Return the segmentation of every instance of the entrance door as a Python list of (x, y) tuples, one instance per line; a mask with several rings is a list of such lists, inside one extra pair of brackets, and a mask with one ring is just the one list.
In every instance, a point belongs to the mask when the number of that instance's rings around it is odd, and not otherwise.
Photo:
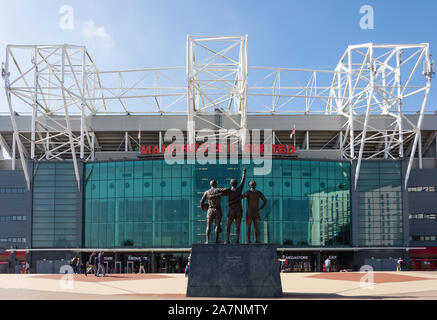
[(159, 264), (159, 271), (157, 272), (162, 273), (167, 273), (168, 269), (168, 261), (166, 257), (165, 256), (161, 258)]
[(115, 273), (121, 273), (121, 261), (115, 261)]
[(105, 263), (104, 261), (105, 267), (105, 273), (110, 273), (108, 274), (112, 273), (112, 270), (110, 268), (110, 262), (106, 261)]
[(126, 269), (126, 273), (134, 273), (134, 262), (132, 261), (128, 261), (127, 264)]

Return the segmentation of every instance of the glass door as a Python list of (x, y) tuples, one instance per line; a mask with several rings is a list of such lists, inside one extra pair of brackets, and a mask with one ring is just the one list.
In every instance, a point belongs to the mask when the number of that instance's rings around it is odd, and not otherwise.
[(134, 262), (132, 261), (128, 261), (126, 267), (126, 273), (134, 273)]

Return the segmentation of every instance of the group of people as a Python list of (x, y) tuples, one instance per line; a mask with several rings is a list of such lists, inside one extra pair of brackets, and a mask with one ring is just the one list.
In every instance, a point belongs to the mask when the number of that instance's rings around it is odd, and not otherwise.
[(101, 271), (104, 278), (106, 276), (105, 272), (104, 257), (104, 252), (102, 251), (98, 253), (98, 256), (96, 252), (94, 252), (90, 255), (88, 261), (88, 265), (85, 274), (87, 277), (88, 273), (92, 272), (95, 276), (99, 277)]
[[(331, 260), (328, 256), (324, 261), (323, 265), (322, 272), (331, 272)], [(285, 256), (283, 255), (282, 257), (277, 260), (280, 262), (280, 268), (281, 272), (284, 272), (287, 268), (288, 261), (287, 260)]]
[[(102, 251), (97, 254), (97, 252), (94, 252), (90, 255), (86, 264), (80, 262), (80, 258), (78, 256), (74, 256), (70, 261), (70, 266), (72, 267), (75, 274), (79, 273), (87, 275), (91, 273), (98, 277), (102, 272), (103, 277), (106, 277), (105, 266), (104, 252)], [(140, 259), (140, 265), (138, 273), (146, 273), (145, 267), (147, 263), (147, 258), (143, 256)]]
[(97, 252), (93, 252), (89, 257), (88, 261), (85, 264), (78, 256), (74, 256), (70, 261), (70, 265), (73, 269), (73, 273), (78, 274), (78, 273), (87, 275), (92, 272), (95, 276), (99, 276), (100, 272), (102, 272), (103, 276), (106, 276), (105, 272), (104, 257), (104, 253), (100, 252), (97, 256)]

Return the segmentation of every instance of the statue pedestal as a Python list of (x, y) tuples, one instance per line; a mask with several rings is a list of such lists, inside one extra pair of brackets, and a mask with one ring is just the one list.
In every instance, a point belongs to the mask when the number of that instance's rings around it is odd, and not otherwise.
[(280, 275), (280, 266), (277, 257), (277, 245), (263, 244), (230, 244), (226, 245), (222, 244), (196, 244), (192, 246), (190, 267), (187, 291), (187, 297), (218, 297), (241, 298), (277, 298), (282, 296), (282, 289)]

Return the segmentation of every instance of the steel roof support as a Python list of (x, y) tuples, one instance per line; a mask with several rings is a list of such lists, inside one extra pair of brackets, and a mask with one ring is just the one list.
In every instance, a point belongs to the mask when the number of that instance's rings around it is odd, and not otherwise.
[(6, 96), (11, 117), (11, 122), (14, 130), (13, 157), (12, 161), (13, 165), (13, 171), (15, 168), (15, 145), (19, 146), (18, 147), (21, 162), (28, 190), (30, 191), (30, 178), (24, 153), (24, 148), (21, 142), (17, 126), (15, 117), (15, 113), (12, 106), (10, 92), (9, 72), (7, 67), (9, 58), (9, 54), (7, 49), (6, 58), (6, 68), (4, 71), (5, 88), (5, 92)]
[[(187, 60), (186, 69), (188, 85), (187, 92), (187, 125), (188, 143), (195, 143), (196, 118), (203, 116), (212, 116), (218, 113), (229, 120), (238, 129), (238, 133), (241, 144), (245, 145), (245, 136), (244, 132), (247, 127), (248, 62), (247, 57), (248, 51), (247, 46), (248, 36), (212, 37), (203, 37), (187, 35)], [(221, 129), (231, 129), (223, 128), (219, 123), (214, 123), (214, 131), (227, 135), (229, 134)], [(238, 123), (237, 116), (240, 118)]]
[(369, 82), (370, 89), (370, 93), (367, 94), (367, 104), (364, 124), (363, 129), (361, 133), (361, 141), (358, 159), (355, 174), (354, 187), (356, 191), (360, 171), (366, 137), (367, 131), (370, 112), (370, 108), (373, 97), (374, 91), (374, 76), (377, 70), (373, 70), (374, 61), (373, 58), (373, 47), (369, 47), (366, 56), (365, 60), (363, 63), (363, 65), (367, 63), (369, 64), (370, 84)]
[(1, 148), (7, 152), (10, 157), (12, 157), (12, 152), (11, 148), (7, 143), (2, 134), (0, 132), (0, 144)]
[[(23, 132), (30, 133), (30, 157), (19, 139), (24, 137), (22, 129), (14, 128), (14, 135), (22, 161), (28, 158), (36, 160), (49, 159), (72, 159), (77, 168), (75, 147), (80, 148), (79, 157), (85, 161), (93, 159), (97, 143), (95, 133), (88, 132), (87, 120), (93, 115), (132, 114), (186, 115), (187, 143), (194, 144), (196, 125), (204, 124), (226, 139), (236, 137), (243, 146), (248, 132), (247, 115), (334, 114), (345, 116), (345, 123), (338, 141), (343, 159), (360, 161), (379, 158), (400, 159), (406, 154), (414, 158), (420, 132), (422, 115), (426, 107), (430, 83), (417, 76), (419, 64), (425, 61), (427, 77), (431, 77), (432, 65), (430, 61), (428, 44), (377, 44), (369, 43), (349, 46), (334, 70), (322, 70), (285, 68), (251, 67), (251, 84), (248, 77), (248, 36), (229, 36), (201, 37), (188, 35), (187, 40), (186, 67), (136, 69), (99, 72), (84, 46), (58, 45), (7, 46), (5, 67), (2, 71), (12, 120), (15, 112), (27, 108), (32, 111), (32, 127)], [(379, 115), (392, 118), (383, 129), (372, 128), (373, 118)], [(418, 102), (422, 104), (417, 122), (404, 115)], [(368, 51), (374, 53), (371, 60), (368, 56)], [(221, 121), (210, 120), (217, 115)], [(418, 140), (411, 145), (412, 137)], [(22, 58), (26, 52), (28, 59)], [(409, 142), (408, 150), (403, 150)]]
[[(425, 73), (426, 81), (426, 87), (425, 94), (420, 111), (417, 127), (415, 129), (415, 136), (413, 146), (408, 164), (407, 170), (405, 178), (405, 183), (404, 188), (407, 189), (408, 187), (408, 182), (415, 154), (418, 141), (420, 137), (420, 132), (422, 125), (425, 111), (429, 95), (431, 84), (431, 79), (433, 71), (430, 66), (428, 67), (429, 73)], [(425, 65), (431, 66), (430, 56), (429, 55), (429, 48), (428, 45), (425, 49)]]
[(64, 45), (62, 51), (61, 77), (62, 97), (64, 105), (65, 117), (67, 129), (72, 156), (74, 168), (78, 189), (80, 192), (81, 185), (80, 180), (80, 176), (78, 166), (73, 138), (73, 134), (71, 128), (70, 118), (66, 99), (64, 87), (65, 83), (65, 61), (67, 53)]

